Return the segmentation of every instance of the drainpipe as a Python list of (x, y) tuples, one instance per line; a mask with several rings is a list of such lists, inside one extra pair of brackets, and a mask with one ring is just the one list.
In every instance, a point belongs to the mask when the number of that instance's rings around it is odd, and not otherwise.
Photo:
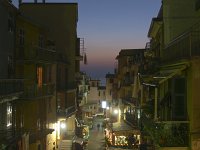
[(157, 120), (157, 110), (158, 96), (158, 87), (155, 87), (155, 99), (154, 112), (154, 120)]

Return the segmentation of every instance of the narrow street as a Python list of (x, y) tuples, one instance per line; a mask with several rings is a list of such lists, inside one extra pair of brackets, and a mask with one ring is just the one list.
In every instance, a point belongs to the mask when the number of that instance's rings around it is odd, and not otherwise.
[[(94, 123), (93, 129), (90, 130), (90, 135), (88, 143), (87, 150), (104, 150), (105, 148), (104, 130), (101, 126), (103, 119), (96, 119), (95, 118)], [(100, 124), (100, 128), (98, 130), (97, 124)]]

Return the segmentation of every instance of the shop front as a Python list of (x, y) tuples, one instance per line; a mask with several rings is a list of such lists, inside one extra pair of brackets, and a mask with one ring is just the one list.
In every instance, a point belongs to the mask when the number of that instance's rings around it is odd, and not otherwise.
[(124, 122), (116, 122), (118, 123), (114, 123), (109, 126), (105, 130), (106, 143), (108, 147), (114, 147), (125, 148), (125, 149), (129, 148), (138, 147), (138, 146), (140, 143), (140, 131), (136, 129), (135, 129)]

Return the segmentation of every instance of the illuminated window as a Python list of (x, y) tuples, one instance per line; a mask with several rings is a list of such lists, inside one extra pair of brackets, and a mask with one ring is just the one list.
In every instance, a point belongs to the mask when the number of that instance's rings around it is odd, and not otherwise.
[(41, 87), (43, 82), (43, 78), (42, 74), (43, 70), (42, 67), (37, 67), (37, 83), (39, 87)]
[(10, 103), (8, 103), (7, 106), (7, 127), (10, 127), (12, 124), (12, 107)]

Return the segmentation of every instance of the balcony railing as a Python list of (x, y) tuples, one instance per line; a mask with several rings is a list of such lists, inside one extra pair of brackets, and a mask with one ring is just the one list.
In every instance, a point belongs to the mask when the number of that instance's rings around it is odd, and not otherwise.
[[(14, 145), (17, 144), (18, 141), (24, 134), (29, 135), (29, 143), (34, 143), (39, 139), (43, 138), (47, 135), (53, 132), (55, 130), (53, 129), (43, 129), (39, 130), (27, 129), (19, 128), (21, 129), (14, 129), (0, 130), (0, 143), (5, 145), (6, 147), (6, 149), (8, 149)], [(1, 146), (0, 144), (0, 148), (1, 150)]]
[(24, 94), (22, 96), (23, 99), (31, 99), (35, 98), (44, 97), (52, 96), (54, 94), (55, 88), (55, 84), (43, 84), (40, 86), (39, 86), (35, 84), (36, 85), (27, 86), (24, 91)]
[(16, 59), (22, 61), (39, 61), (52, 62), (56, 60), (56, 51), (48, 49), (38, 47), (34, 46), (19, 46), (17, 49), (16, 55)]
[(76, 107), (74, 106), (72, 106), (65, 109), (66, 110), (58, 109), (57, 112), (58, 117), (65, 117), (63, 118), (69, 117), (74, 113), (76, 112)]
[(125, 98), (121, 99), (124, 101), (122, 102), (133, 104), (134, 106), (138, 106), (138, 100), (136, 98), (130, 97)]
[(138, 125), (138, 121), (135, 116), (134, 114), (126, 113), (125, 114), (125, 119), (126, 117), (125, 121), (126, 121), (130, 124), (134, 126), (137, 126)]
[(67, 82), (66, 84), (62, 83), (59, 84), (58, 82), (57, 86), (57, 90), (61, 91), (66, 90), (72, 90), (77, 88), (77, 86), (76, 82)]
[(22, 93), (24, 89), (23, 84), (23, 80), (21, 79), (0, 79), (0, 104), (1, 102), (1, 98), (3, 98), (9, 96), (13, 96), (19, 93)]
[(187, 32), (184, 34), (180, 36), (170, 43), (169, 44), (163, 51), (162, 59), (161, 59), (163, 62), (168, 61), (178, 60), (182, 59), (186, 59), (190, 58), (194, 56), (200, 56), (200, 50), (199, 52), (200, 46), (200, 31), (190, 31), (192, 32)]

